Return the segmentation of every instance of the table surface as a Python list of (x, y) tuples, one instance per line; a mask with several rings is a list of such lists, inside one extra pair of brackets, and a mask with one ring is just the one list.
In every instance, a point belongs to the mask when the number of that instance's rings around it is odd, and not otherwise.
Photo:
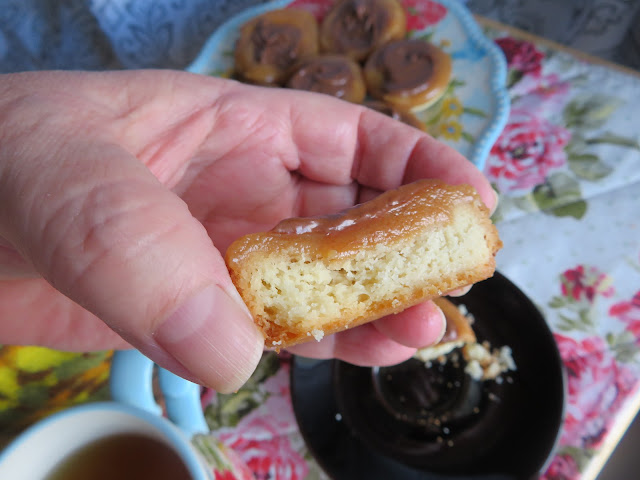
[[(509, 65), (510, 119), (488, 157), (485, 172), (500, 194), (500, 206), (494, 217), (505, 246), (497, 257), (498, 269), (521, 288), (540, 308), (553, 331), (567, 371), (568, 391), (565, 420), (556, 456), (543, 478), (594, 480), (640, 407), (640, 144), (635, 120), (640, 96), (640, 75), (634, 71), (598, 60), (488, 20), (478, 19), (488, 35), (504, 49)], [(225, 397), (206, 390), (203, 395), (206, 417), (216, 437), (248, 465), (257, 478), (325, 478), (307, 450), (296, 425), (289, 395), (289, 360), (269, 352), (248, 384), (235, 395)], [(5, 442), (28, 425), (58, 409), (78, 403), (106, 398), (110, 352), (75, 354), (34, 347), (0, 347), (0, 428)]]

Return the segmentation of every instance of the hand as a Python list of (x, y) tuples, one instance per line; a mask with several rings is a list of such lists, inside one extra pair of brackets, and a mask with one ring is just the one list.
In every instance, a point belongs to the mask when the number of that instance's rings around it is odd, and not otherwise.
[[(137, 72), (85, 73), (47, 72), (5, 75), (0, 87), (0, 343), (39, 344), (61, 349), (84, 350), (136, 347), (159, 364), (180, 375), (223, 392), (236, 390), (251, 374), (262, 353), (263, 340), (229, 278), (220, 253), (239, 235), (270, 228), (284, 217), (331, 213), (368, 199), (383, 191), (423, 177), (438, 177), (452, 183), (471, 183), (491, 208), (496, 198), (482, 174), (456, 152), (417, 130), (363, 108), (320, 95), (245, 86), (235, 82), (179, 72), (141, 71)], [(434, 343), (443, 332), (442, 314), (430, 301), (397, 315), (293, 349), (297, 353), (320, 357), (334, 356), (359, 364), (389, 364), (407, 359), (417, 347)]]

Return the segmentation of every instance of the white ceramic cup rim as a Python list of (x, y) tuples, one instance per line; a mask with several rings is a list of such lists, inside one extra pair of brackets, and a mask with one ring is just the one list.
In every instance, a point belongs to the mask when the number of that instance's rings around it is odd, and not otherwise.
[[(28, 478), (32, 480), (44, 479), (61, 459), (67, 456), (75, 450), (91, 442), (113, 434), (130, 433), (140, 433), (159, 440), (176, 452), (192, 476), (194, 480), (204, 480), (209, 478), (199, 456), (185, 435), (167, 419), (133, 406), (115, 402), (96, 402), (73, 407), (54, 414), (34, 424), (19, 435), (0, 454), (0, 478)], [(89, 423), (85, 429), (67, 442), (57, 437), (63, 428), (73, 425), (85, 419), (98, 419), (101, 415), (110, 417), (112, 422), (106, 421), (106, 417), (100, 419), (101, 424), (97, 426)], [(121, 422), (126, 418), (129, 422)], [(43, 448), (45, 444), (50, 446)]]

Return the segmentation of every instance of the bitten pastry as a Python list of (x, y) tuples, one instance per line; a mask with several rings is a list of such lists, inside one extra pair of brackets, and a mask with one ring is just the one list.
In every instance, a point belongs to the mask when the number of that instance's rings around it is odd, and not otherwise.
[(467, 344), (475, 344), (477, 339), (468, 318), (449, 300), (443, 297), (433, 299), (437, 306), (441, 308), (445, 316), (446, 322), (446, 330), (442, 339), (435, 345), (419, 349), (414, 356), (423, 361), (431, 361), (449, 353), (456, 348), (460, 348)]
[(366, 89), (360, 66), (346, 56), (336, 55), (321, 55), (304, 60), (297, 65), (294, 72), (285, 85), (289, 88), (310, 91), (331, 95), (341, 99), (355, 103), (360, 103), (365, 99)]
[(450, 56), (441, 49), (430, 43), (417, 39), (393, 41), (380, 47), (373, 52), (366, 62), (364, 70), (365, 81), (369, 92), (373, 97), (384, 101), (402, 110), (420, 111), (426, 109), (438, 100), (445, 92), (450, 80), (452, 67)]
[(320, 47), (323, 52), (344, 54), (357, 61), (364, 61), (375, 48), (389, 41), (405, 37), (407, 20), (401, 4), (396, 0), (338, 0), (326, 15), (320, 27)]
[(254, 18), (243, 25), (240, 30), (240, 35), (235, 48), (235, 74), (241, 80), (251, 83), (270, 86), (281, 86), (290, 74), (290, 70), (297, 62), (303, 58), (317, 54), (318, 50), (318, 26), (314, 17), (307, 11), (296, 9), (279, 9), (267, 12)]
[(370, 100), (363, 103), (365, 107), (375, 110), (388, 116), (394, 119), (402, 122), (426, 132), (426, 127), (424, 123), (419, 120), (411, 111), (404, 111), (386, 103), (381, 101)]
[(487, 209), (474, 189), (468, 185), (452, 186), (436, 180), (422, 180), (385, 193), (372, 200), (333, 216), (287, 219), (268, 232), (248, 235), (237, 240), (227, 249), (226, 260), (231, 278), (265, 337), (267, 346), (281, 348), (350, 328), (401, 310), (449, 291), (490, 277), (495, 269), (494, 255), (502, 245)]

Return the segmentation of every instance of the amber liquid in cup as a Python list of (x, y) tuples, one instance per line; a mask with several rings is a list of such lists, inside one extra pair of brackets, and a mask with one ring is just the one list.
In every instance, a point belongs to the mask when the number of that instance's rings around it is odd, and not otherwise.
[(92, 442), (71, 453), (59, 462), (45, 480), (135, 480), (151, 479), (156, 480), (193, 480), (191, 476), (183, 462), (175, 451), (160, 441), (141, 434), (116, 434)]

